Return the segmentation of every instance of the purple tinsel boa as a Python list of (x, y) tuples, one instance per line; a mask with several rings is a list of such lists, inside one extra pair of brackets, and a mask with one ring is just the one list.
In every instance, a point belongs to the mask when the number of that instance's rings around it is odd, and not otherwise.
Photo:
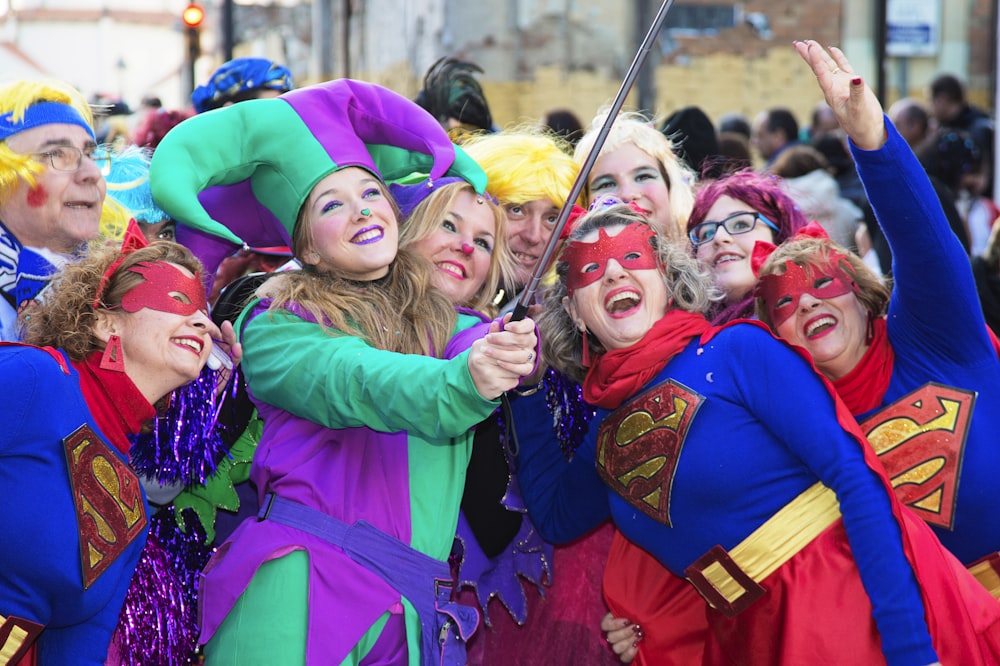
[(172, 509), (163, 509), (153, 516), (150, 522), (150, 534), (130, 584), (109, 651), (105, 666), (171, 666), (196, 663), (198, 631), (196, 621), (197, 592), (195, 578), (210, 557), (211, 550), (205, 543), (205, 535), (193, 513), (187, 521), (187, 534), (181, 532), (174, 521)]
[[(131, 452), (131, 464), (137, 473), (152, 478), (165, 485), (179, 482), (184, 485), (203, 482), (214, 473), (226, 450), (217, 425), (219, 402), (216, 397), (216, 372), (206, 366), (196, 380), (174, 392), (166, 412), (157, 418), (154, 431), (135, 436)], [(232, 379), (227, 391), (234, 391), (237, 385)]]

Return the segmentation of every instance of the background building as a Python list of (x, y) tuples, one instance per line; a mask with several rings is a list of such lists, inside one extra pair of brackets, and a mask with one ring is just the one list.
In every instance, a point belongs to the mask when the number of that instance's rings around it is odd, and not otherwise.
[[(231, 5), (233, 54), (269, 56), (290, 66), (300, 85), (343, 75), (372, 80), (411, 96), (418, 90), (424, 71), (442, 54), (475, 61), (485, 69), (482, 79), (497, 124), (535, 121), (550, 107), (572, 108), (584, 121), (612, 99), (659, 4), (656, 0), (288, 0), (265, 3), (238, 0)], [(792, 39), (813, 38), (825, 44), (841, 44), (864, 77), (891, 102), (906, 94), (923, 97), (925, 86), (936, 73), (947, 71), (968, 82), (971, 100), (992, 110), (996, 79), (996, 4), (994, 0), (947, 0), (947, 13), (944, 0), (676, 0), (647, 71), (638, 81), (628, 104), (663, 116), (682, 106), (698, 104), (712, 117), (734, 110), (751, 116), (767, 106), (789, 106), (804, 124), (819, 95), (810, 73), (791, 49)], [(187, 0), (0, 0), (0, 80), (48, 75), (71, 82), (87, 94), (122, 99), (134, 107), (144, 95), (157, 95), (169, 109), (187, 104), (187, 49), (180, 17)], [(207, 15), (201, 30), (201, 55), (193, 65), (198, 83), (225, 59), (224, 0), (203, 0)], [(892, 35), (915, 39), (911, 55), (880, 58), (888, 10), (894, 13)]]

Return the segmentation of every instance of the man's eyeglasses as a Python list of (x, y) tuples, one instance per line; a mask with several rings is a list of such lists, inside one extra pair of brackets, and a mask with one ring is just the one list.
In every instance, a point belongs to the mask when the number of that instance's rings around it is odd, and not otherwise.
[(110, 175), (111, 158), (107, 152), (102, 150), (98, 152), (93, 149), (82, 150), (74, 146), (62, 145), (53, 147), (46, 151), (33, 153), (34, 156), (48, 162), (52, 168), (59, 171), (72, 172), (77, 170), (81, 167), (84, 157), (95, 162), (104, 176)]
[(708, 221), (698, 224), (689, 231), (689, 239), (694, 246), (700, 246), (713, 240), (720, 226), (731, 236), (747, 233), (754, 229), (758, 219), (774, 231), (779, 231), (778, 227), (766, 217), (756, 211), (744, 211), (732, 214), (720, 221)]

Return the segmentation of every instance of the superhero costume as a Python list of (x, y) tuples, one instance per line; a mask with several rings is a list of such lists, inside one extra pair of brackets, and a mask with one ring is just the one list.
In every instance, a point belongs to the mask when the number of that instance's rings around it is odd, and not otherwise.
[[(1000, 508), (995, 500), (996, 470), (1000, 469), (1000, 448), (995, 445), (1000, 422), (1000, 363), (993, 347), (978, 300), (969, 260), (951, 230), (921, 165), (891, 123), (885, 120), (888, 142), (878, 150), (864, 151), (851, 144), (852, 154), (872, 205), (892, 249), (894, 286), (885, 323), (894, 358), (889, 384), (877, 407), (853, 413), (894, 474), (896, 491), (928, 521), (943, 544), (965, 564), (1000, 550)], [(909, 454), (908, 459), (894, 465), (886, 457)], [(909, 469), (908, 486), (897, 485)]]
[[(544, 432), (544, 411), (529, 398), (514, 404), (521, 440), (519, 476), (532, 516), (543, 535), (557, 541), (569, 540), (611, 514), (624, 534), (681, 577), (717, 545), (729, 551), (819, 479), (839, 495), (842, 517), (760, 583), (766, 593), (732, 618), (705, 605), (705, 663), (801, 663), (817, 654), (833, 662), (878, 663), (882, 653), (889, 664), (929, 664), (940, 656), (943, 663), (995, 663), (1000, 608), (933, 539), (925, 525), (900, 509), (870, 451), (851, 434), (858, 431), (805, 360), (752, 324), (738, 324), (691, 342), (635, 397), (613, 414), (601, 409), (575, 460), (567, 465)], [(757, 388), (775, 386), (788, 390), (785, 399)], [(826, 599), (836, 600), (836, 616), (826, 612)], [(599, 463), (606, 472), (604, 484), (592, 466)], [(609, 418), (620, 422), (615, 430), (604, 426)]]
[[(126, 375), (98, 369), (99, 352), (82, 364), (71, 363), (62, 351), (20, 345), (0, 346), (0, 371), (7, 385), (17, 387), (17, 398), (4, 401), (0, 418), (4, 426), (0, 480), (9, 504), (2, 517), (3, 551), (0, 573), (0, 614), (7, 620), (0, 632), (5, 649), (16, 646), (17, 634), (7, 635), (14, 617), (43, 626), (34, 646), (38, 665), (103, 664), (130, 580), (147, 536), (145, 497), (137, 478), (128, 466), (126, 437), (153, 416), (153, 409)], [(111, 421), (98, 415), (113, 412), (119, 416)], [(94, 390), (95, 383), (103, 384), (103, 389)], [(15, 662), (22, 656), (14, 651)]]

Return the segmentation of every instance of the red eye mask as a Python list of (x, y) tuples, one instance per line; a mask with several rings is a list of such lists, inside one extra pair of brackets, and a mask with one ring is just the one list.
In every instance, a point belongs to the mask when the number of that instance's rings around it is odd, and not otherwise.
[(786, 272), (782, 275), (770, 274), (759, 279), (758, 294), (764, 301), (773, 327), (778, 327), (795, 313), (802, 295), (808, 294), (818, 299), (828, 299), (850, 293), (860, 294), (860, 289), (850, 276), (846, 269), (849, 265), (845, 256), (838, 253), (832, 253), (826, 265), (818, 267), (810, 265), (803, 267), (791, 261), (785, 261)]
[[(658, 265), (656, 254), (649, 240), (656, 234), (646, 223), (634, 222), (621, 230), (617, 235), (609, 236), (603, 227), (598, 230), (599, 238), (591, 244), (573, 240), (562, 253), (561, 259), (569, 264), (569, 270), (567, 276), (567, 293), (571, 296), (577, 290), (600, 280), (605, 274), (608, 260), (615, 259), (624, 268), (633, 270), (646, 269), (656, 269)], [(598, 269), (588, 271), (583, 269), (595, 263)]]
[[(127, 270), (145, 277), (145, 281), (126, 292), (122, 299), (121, 306), (124, 311), (131, 313), (146, 308), (186, 316), (198, 311), (207, 312), (207, 302), (204, 287), (198, 274), (190, 278), (178, 267), (167, 262), (141, 262)], [(170, 294), (182, 294), (189, 302), (185, 303), (175, 298)]]

